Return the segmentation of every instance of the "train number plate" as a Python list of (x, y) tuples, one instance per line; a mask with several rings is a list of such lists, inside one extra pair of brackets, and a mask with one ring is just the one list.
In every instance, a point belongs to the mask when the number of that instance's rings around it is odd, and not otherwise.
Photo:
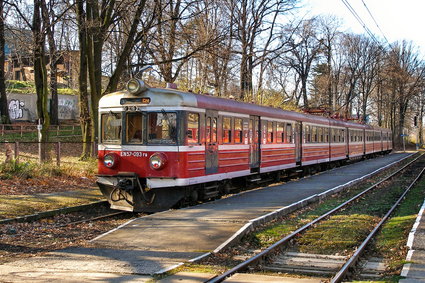
[(134, 151), (122, 151), (121, 154), (122, 157), (148, 157), (148, 154), (144, 152)]

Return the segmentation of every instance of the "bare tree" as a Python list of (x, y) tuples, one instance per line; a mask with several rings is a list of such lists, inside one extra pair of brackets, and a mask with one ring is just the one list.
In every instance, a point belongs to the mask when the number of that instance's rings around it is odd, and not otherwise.
[(300, 96), (303, 100), (303, 104), (305, 108), (309, 108), (308, 91), (307, 83), (310, 77), (313, 65), (317, 59), (322, 49), (322, 40), (317, 37), (316, 28), (316, 19), (311, 19), (302, 21), (301, 24), (296, 27), (291, 26), (287, 29), (291, 30), (294, 29), (295, 31), (291, 38), (287, 39), (286, 40), (290, 49), (285, 60), (287, 65), (294, 70), (299, 77), (300, 85)]
[[(236, 53), (240, 56), (240, 98), (242, 99), (253, 91), (253, 71), (255, 67), (260, 62), (255, 62), (256, 58), (259, 54), (263, 55), (268, 53), (266, 50), (270, 47), (270, 43), (273, 37), (269, 36), (273, 34), (276, 20), (280, 16), (294, 8), (296, 0), (263, 0), (259, 1), (251, 0), (227, 0), (228, 6), (232, 14), (230, 25), (235, 28), (234, 34), (238, 44)], [(262, 43), (260, 39), (266, 31), (269, 37)]]
[(0, 0), (0, 112), (1, 116), (0, 117), (0, 122), (4, 124), (10, 124), (10, 120), (8, 108), (6, 89), (5, 82), (5, 40), (4, 36), (5, 24), (4, 1)]
[(405, 126), (406, 113), (413, 98), (420, 95), (424, 91), (425, 85), (425, 64), (419, 57), (419, 53), (411, 42), (402, 41), (402, 42), (394, 44), (389, 53), (388, 62), (386, 73), (387, 77), (387, 84), (388, 90), (391, 94), (391, 103), (397, 107), (393, 107), (394, 117), (394, 124), (392, 125), (397, 144), (400, 145), (402, 141), (401, 135)]

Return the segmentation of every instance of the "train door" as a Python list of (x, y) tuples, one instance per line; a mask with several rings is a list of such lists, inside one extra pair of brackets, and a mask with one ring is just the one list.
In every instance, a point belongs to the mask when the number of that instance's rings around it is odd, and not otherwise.
[(218, 142), (217, 138), (218, 116), (218, 112), (213, 110), (206, 110), (205, 129), (206, 133), (205, 142), (205, 148), (206, 170), (206, 174), (212, 174), (218, 172)]
[(295, 136), (294, 134), (295, 142), (295, 151), (296, 163), (297, 165), (301, 165), (302, 155), (302, 139), (303, 135), (302, 130), (302, 123), (300, 122), (296, 122), (295, 127)]
[(250, 147), (250, 164), (251, 172), (259, 172), (260, 162), (260, 140), (261, 142), (260, 133), (260, 118), (257, 116), (250, 116), (249, 123), (249, 131), (248, 135)]

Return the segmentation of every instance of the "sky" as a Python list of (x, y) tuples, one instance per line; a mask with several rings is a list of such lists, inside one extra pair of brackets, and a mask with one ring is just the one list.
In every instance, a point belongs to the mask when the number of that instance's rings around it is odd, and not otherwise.
[[(382, 38), (386, 37), (390, 43), (397, 41), (406, 40), (411, 41), (419, 48), (422, 55), (425, 56), (425, 1), (423, 0), (344, 0), (349, 3), (363, 21), (377, 38)], [(344, 25), (342, 31), (351, 31), (355, 33), (367, 33), (364, 29), (345, 5), (343, 0), (303, 0), (300, 2), (302, 7), (299, 12), (306, 15), (306, 17), (322, 14), (327, 15), (334, 15), (341, 19)], [(370, 15), (371, 14), (379, 26), (380, 30)], [(364, 3), (368, 9), (366, 9)]]

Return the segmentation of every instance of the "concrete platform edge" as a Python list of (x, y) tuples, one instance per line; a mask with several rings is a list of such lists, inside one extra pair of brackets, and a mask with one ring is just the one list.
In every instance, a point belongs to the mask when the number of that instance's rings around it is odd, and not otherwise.
[[(425, 200), (420, 210), (413, 226), (409, 234), (406, 246), (410, 249), (409, 250), (408, 253), (406, 257), (406, 261), (411, 261), (413, 254), (416, 251), (412, 249), (413, 245), (413, 242), (417, 228), (419, 225), (421, 221), (425, 208)], [(411, 266), (412, 265), (411, 263), (403, 264), (403, 268), (401, 274), (402, 277), (407, 277)]]

